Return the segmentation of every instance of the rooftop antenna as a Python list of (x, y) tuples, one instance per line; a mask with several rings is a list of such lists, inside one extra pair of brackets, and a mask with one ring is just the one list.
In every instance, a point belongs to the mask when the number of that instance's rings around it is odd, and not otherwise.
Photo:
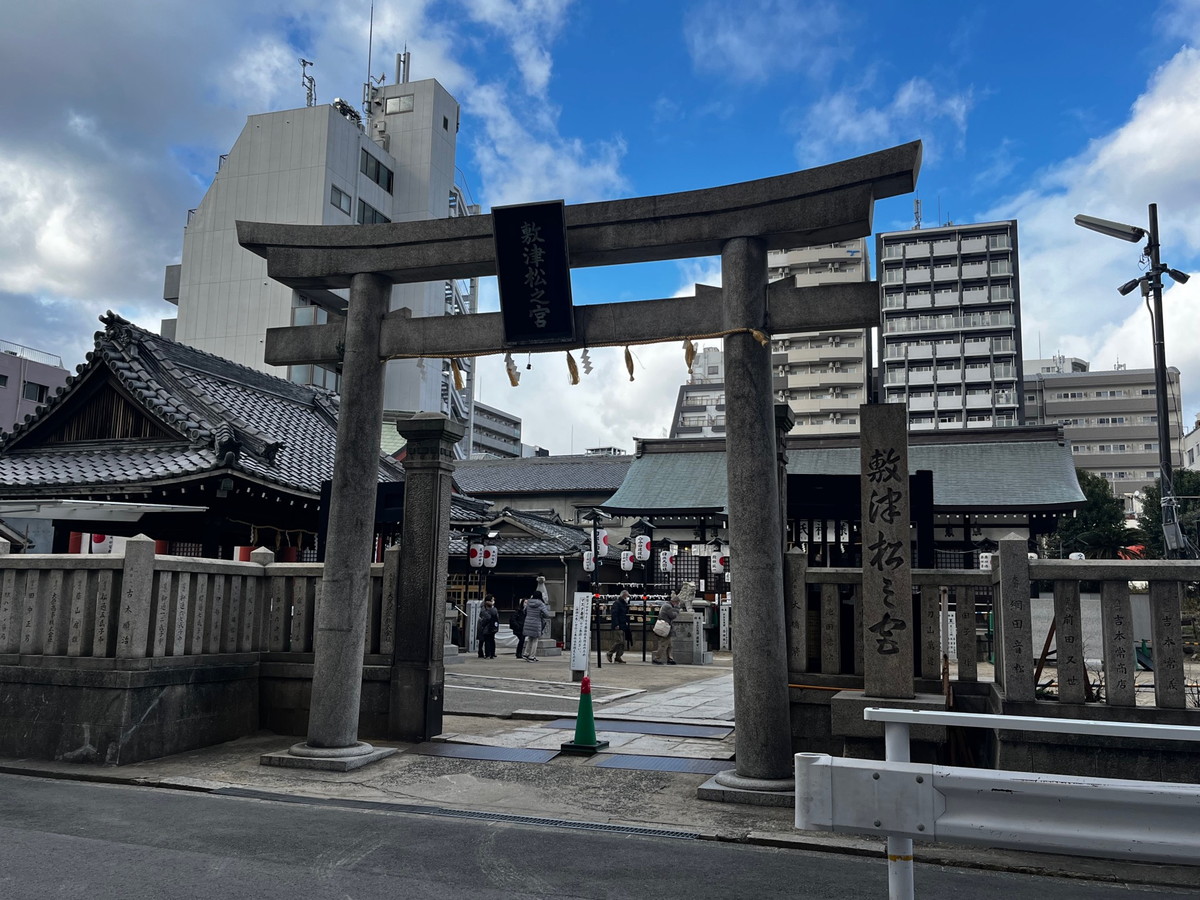
[(914, 230), (920, 230), (921, 226), (921, 199), (915, 199), (914, 202), (913, 212), (914, 218)]
[(369, 117), (371, 112), (370, 106), (372, 78), (371, 72), (372, 66), (373, 36), (373, 24), (374, 2), (372, 1), (370, 9), (368, 44), (368, 54), (367, 77), (363, 87), (363, 110)]
[(307, 68), (315, 64), (301, 57), (299, 61), (302, 67), (302, 84), (306, 90), (306, 107), (312, 107), (316, 105), (315, 78), (307, 73)]
[(407, 49), (407, 45), (405, 45), (404, 52), (396, 54), (396, 83), (401, 84), (408, 84), (410, 76), (411, 54)]

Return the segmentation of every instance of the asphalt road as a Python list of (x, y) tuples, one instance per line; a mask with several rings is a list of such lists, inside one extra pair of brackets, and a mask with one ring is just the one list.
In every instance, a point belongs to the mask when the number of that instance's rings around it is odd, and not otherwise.
[[(886, 898), (886, 869), (879, 860), (603, 830), (586, 831), (549, 823), (531, 824), (240, 798), (199, 793), (0, 775), (0, 896), (6, 900), (136, 900), (140, 898), (202, 898), (284, 900), (311, 898), (495, 898), (499, 897), (614, 898), (646, 897), (664, 900), (714, 898)], [(1142, 891), (1119, 886), (1000, 873), (917, 866), (917, 896), (989, 898), (1053, 897), (1058, 900), (1171, 895), (1171, 891)]]

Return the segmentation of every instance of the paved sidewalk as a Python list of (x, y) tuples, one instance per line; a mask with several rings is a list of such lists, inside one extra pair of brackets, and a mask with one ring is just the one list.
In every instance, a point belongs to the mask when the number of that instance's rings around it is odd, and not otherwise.
[[(120, 768), (0, 758), (0, 772), (222, 793), (239, 793), (294, 802), (387, 804), (379, 807), (441, 814), (456, 812), (540, 825), (581, 823), (596, 827), (656, 829), (693, 834), (701, 838), (882, 857), (884, 841), (795, 830), (792, 810), (698, 800), (697, 789), (710, 775), (597, 767), (609, 754), (586, 757), (560, 755), (543, 764), (423, 756), (410, 744), (394, 744), (402, 752), (365, 768), (346, 773), (285, 769), (259, 765), (260, 754), (282, 750), (301, 738), (262, 733), (222, 745)], [(570, 730), (547, 727), (547, 721), (578, 709), (579, 684), (572, 682), (565, 656), (530, 664), (503, 656), (496, 660), (471, 659), (448, 669), (443, 741), (493, 746), (554, 749), (574, 736)], [(655, 666), (635, 660), (626, 666), (606, 665), (593, 671), (595, 717), (637, 722), (722, 724), (733, 719), (732, 674), (728, 655), (719, 655), (713, 667)], [(1116, 882), (1186, 887), (1200, 895), (1200, 868), (1154, 865), (947, 846), (917, 846), (917, 862), (1011, 870)], [(615, 753), (729, 761), (734, 749), (734, 735), (719, 738), (671, 737), (626, 731), (600, 732)]]

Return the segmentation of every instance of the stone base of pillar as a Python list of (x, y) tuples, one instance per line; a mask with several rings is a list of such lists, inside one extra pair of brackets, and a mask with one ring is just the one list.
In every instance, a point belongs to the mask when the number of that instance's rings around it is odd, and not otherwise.
[(697, 799), (748, 805), (787, 808), (794, 807), (795, 799), (794, 780), (769, 780), (744, 778), (736, 775), (735, 770), (730, 769), (715, 776), (704, 783), (697, 790)]
[(377, 748), (366, 742), (357, 742), (354, 746), (342, 748), (314, 748), (305, 743), (297, 743), (287, 750), (260, 755), (260, 764), (277, 767), (342, 772), (355, 770), (399, 752), (396, 748)]
[(462, 663), (466, 661), (466, 657), (459, 652), (459, 648), (454, 644), (448, 643), (443, 645), (443, 665), (446, 666)]

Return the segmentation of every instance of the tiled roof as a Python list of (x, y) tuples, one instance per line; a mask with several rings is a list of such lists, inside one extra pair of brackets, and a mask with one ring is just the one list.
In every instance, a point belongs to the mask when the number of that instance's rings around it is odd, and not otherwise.
[[(925, 437), (909, 445), (909, 471), (930, 470), (933, 474), (934, 507), (939, 511), (998, 511), (1069, 510), (1084, 503), (1077, 480), (1070, 446), (1054, 438), (1054, 428), (1013, 428), (994, 435), (974, 434), (969, 441), (946, 436), (936, 443)], [(622, 486), (601, 508), (614, 513), (654, 515), (721, 510), (727, 507), (727, 486), (724, 448), (714, 442), (704, 450), (690, 449), (681, 441), (659, 442), (636, 460)], [(861, 450), (855, 446), (788, 446), (788, 473), (810, 475), (859, 475)]]
[[(234, 470), (290, 490), (316, 495), (333, 470), (338, 404), (337, 395), (319, 388), (299, 385), (147, 332), (110, 312), (100, 319), (107, 327), (96, 335), (96, 348), (61, 392), (0, 442), (0, 487), (21, 488), (76, 487), (89, 484), (127, 484), (162, 481), (219, 470)], [(150, 417), (163, 424), (167, 436), (158, 440), (37, 445), (39, 430), (50, 428), (84, 384), (109, 377), (109, 372)], [(380, 481), (402, 481), (402, 468), (392, 460), (381, 455)]]
[[(499, 555), (545, 557), (578, 556), (590, 543), (587, 531), (580, 527), (557, 522), (506, 507), (498, 516), (492, 515), (471, 524), (494, 525), (499, 533), (490, 541), (496, 544)], [(469, 533), (452, 531), (449, 551), (451, 556), (466, 556), (471, 539)]]
[(633, 460), (633, 456), (576, 455), (509, 459), (464, 460), (456, 463), (454, 480), (465, 493), (473, 495), (531, 493), (606, 493), (614, 491), (620, 486)]

